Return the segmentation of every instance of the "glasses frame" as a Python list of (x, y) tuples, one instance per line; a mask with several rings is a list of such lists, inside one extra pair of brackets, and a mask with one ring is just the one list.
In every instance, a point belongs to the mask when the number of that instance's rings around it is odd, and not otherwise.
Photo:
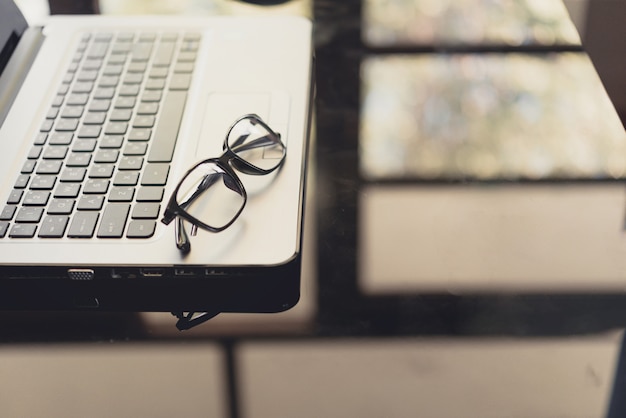
[[(235, 170), (250, 175), (267, 175), (281, 167), (286, 156), (286, 146), (282, 140), (280, 133), (276, 132), (257, 115), (252, 113), (241, 116), (233, 122), (226, 134), (223, 145), (223, 154), (218, 157), (208, 158), (197, 163), (186, 172), (176, 186), (171, 195), (163, 215), (161, 222), (168, 225), (176, 218), (176, 246), (183, 252), (189, 252), (191, 247), (187, 233), (184, 226), (183, 220), (190, 222), (192, 226), (192, 236), (196, 233), (198, 227), (214, 233), (220, 232), (231, 226), (241, 214), (247, 202), (247, 193), (242, 181)], [(190, 174), (200, 166), (209, 163), (213, 164), (219, 168), (235, 182), (243, 198), (243, 202), (240, 208), (230, 221), (221, 227), (217, 227), (206, 224), (187, 212), (185, 208), (178, 203), (176, 198), (180, 189)], [(247, 119), (251, 120), (253, 124), (258, 124), (268, 131), (273, 142), (282, 146), (282, 153), (277, 164), (268, 169), (258, 167), (250, 163), (238, 155), (231, 147), (228, 140), (232, 131), (238, 124)]]

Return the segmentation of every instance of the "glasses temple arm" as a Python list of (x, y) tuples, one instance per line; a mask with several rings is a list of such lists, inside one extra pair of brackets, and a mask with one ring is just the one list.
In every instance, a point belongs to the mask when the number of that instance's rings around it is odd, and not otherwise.
[(190, 252), (191, 246), (190, 240), (185, 228), (183, 219), (179, 215), (175, 221), (175, 233), (176, 245), (178, 249), (182, 252), (186, 254), (186, 253)]
[(231, 147), (232, 152), (238, 152), (256, 148), (262, 147), (273, 144), (277, 144), (281, 143), (280, 138), (280, 134), (277, 133), (275, 138), (271, 135), (266, 135), (262, 137), (256, 139), (242, 145), (239, 145), (239, 140), (234, 143)]

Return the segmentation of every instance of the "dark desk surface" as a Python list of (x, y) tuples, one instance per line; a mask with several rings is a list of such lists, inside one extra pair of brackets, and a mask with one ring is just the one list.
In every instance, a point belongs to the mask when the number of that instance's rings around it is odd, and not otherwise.
[[(184, 351), (144, 360), (146, 371), (181, 355), (204, 359), (190, 364), (173, 363), (182, 379), (193, 379), (194, 363), (219, 369), (216, 379), (200, 383), (221, 398), (221, 407), (190, 395), (177, 397), (191, 416), (210, 411), (217, 416), (363, 416), (580, 417), (623, 416), (620, 387), (612, 398), (614, 382), (621, 383), (620, 355), (622, 331), (626, 324), (625, 266), (620, 258), (624, 248), (623, 216), (626, 198), (621, 181), (626, 175), (626, 160), (611, 157), (625, 147), (624, 132), (597, 78), (564, 8), (519, 5), (495, 10), (491, 13), (475, 8), (425, 1), (414, 7), (399, 1), (373, 2), (320, 0), (314, 2), (317, 86), (301, 303), (290, 312), (268, 315), (221, 315), (189, 332), (179, 333), (170, 314), (123, 314), (13, 313), (0, 316), (1, 358), (9, 373), (24, 373), (17, 365), (51, 371), (32, 359), (67, 362), (69, 369), (85, 366), (60, 356), (61, 342), (71, 357), (112, 363), (114, 368), (143, 363), (132, 355), (138, 346), (150, 352), (156, 347)], [(131, 347), (127, 364), (92, 349), (107, 341), (105, 351)], [(105, 379), (100, 384), (105, 392), (116, 385)], [(55, 342), (56, 351), (50, 352), (40, 343)], [(613, 230), (607, 219), (620, 218)], [(161, 412), (173, 407), (165, 400)], [(206, 358), (193, 350), (205, 348)], [(27, 382), (14, 387), (30, 390)], [(571, 158), (571, 148), (581, 151)]]

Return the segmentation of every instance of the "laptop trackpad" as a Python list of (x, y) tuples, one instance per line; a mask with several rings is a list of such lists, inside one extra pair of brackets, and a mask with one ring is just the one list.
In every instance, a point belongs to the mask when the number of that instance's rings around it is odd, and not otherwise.
[(203, 119), (203, 124), (196, 150), (196, 158), (203, 159), (221, 155), (223, 142), (228, 130), (234, 121), (244, 115), (252, 113), (256, 114), (277, 130), (283, 129), (288, 117), (288, 102), (286, 93), (274, 92), (244, 93), (218, 92), (209, 95)]

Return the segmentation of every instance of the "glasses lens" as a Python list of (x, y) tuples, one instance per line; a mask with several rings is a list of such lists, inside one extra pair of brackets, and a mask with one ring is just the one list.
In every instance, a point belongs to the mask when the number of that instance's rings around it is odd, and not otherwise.
[(236, 123), (232, 128), (227, 139), (229, 148), (241, 159), (259, 169), (266, 171), (273, 170), (281, 163), (285, 153), (285, 147), (281, 140), (279, 135), (273, 132), (257, 119), (253, 117), (247, 117)]
[(215, 228), (221, 228), (226, 226), (236, 217), (243, 207), (244, 203), (244, 193), (239, 184), (231, 175), (214, 163), (204, 163), (195, 168), (183, 180), (176, 196), (177, 204), (190, 215), (203, 223)]

